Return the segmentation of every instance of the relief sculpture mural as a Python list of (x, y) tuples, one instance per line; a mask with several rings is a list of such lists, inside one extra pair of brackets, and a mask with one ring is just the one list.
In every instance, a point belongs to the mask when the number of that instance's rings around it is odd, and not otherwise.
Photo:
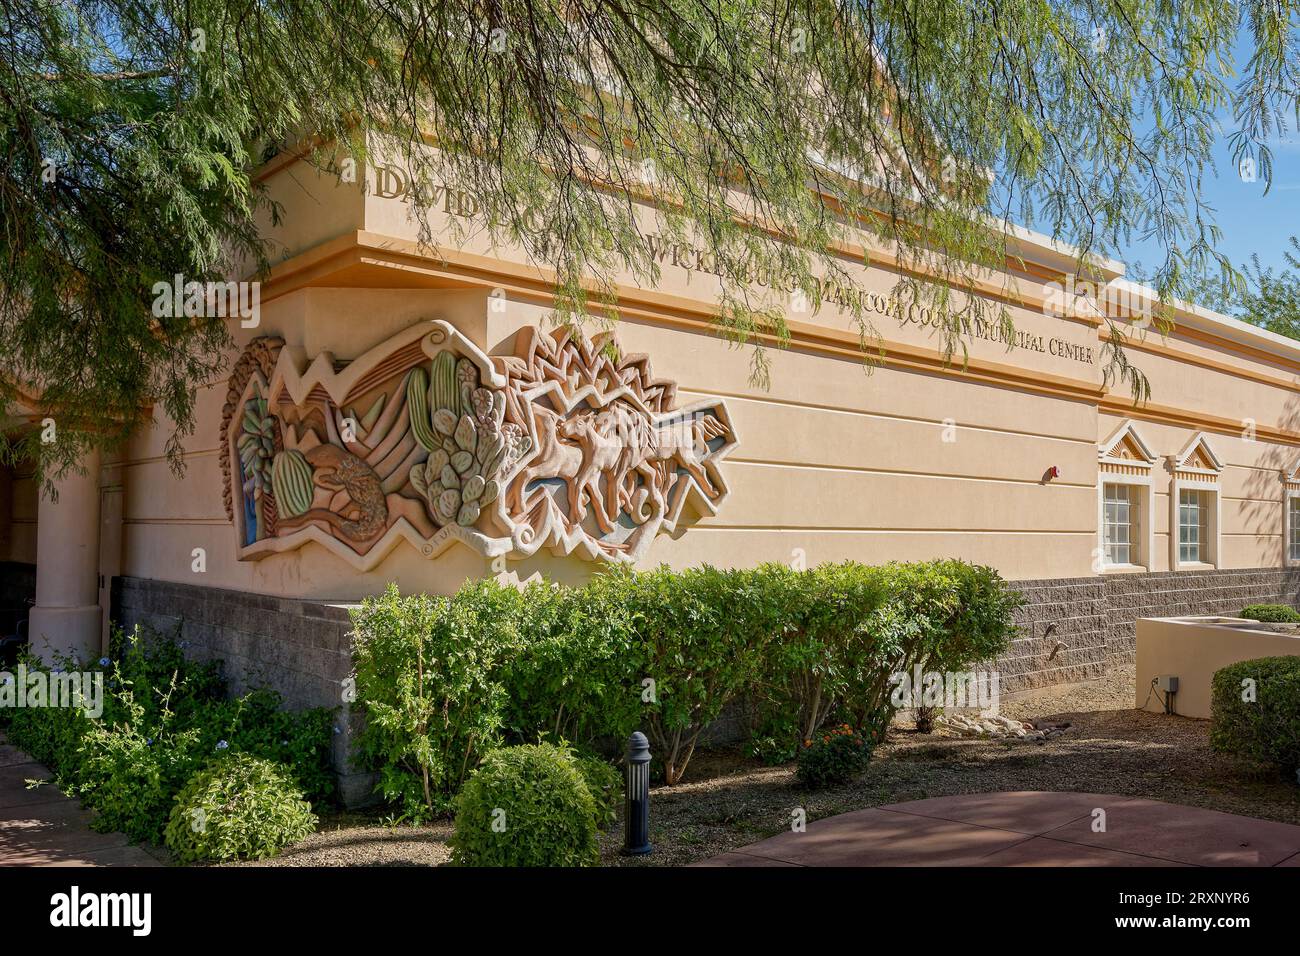
[(273, 336), (253, 340), (232, 370), (221, 424), (226, 511), (238, 530), (239, 558), (251, 561), (314, 541), (366, 571), (405, 540), (430, 558), (459, 541), (487, 556), (527, 557), (541, 549), (593, 560), (634, 561), (644, 554), (657, 534), (677, 531), (687, 510), (712, 515), (729, 493), (719, 465), (738, 441), (724, 401), (706, 400), (676, 408), (676, 383), (654, 377), (646, 355), (619, 356), (608, 335), (590, 340), (571, 330), (520, 329), (510, 355), (488, 356), (445, 321), (414, 326), (348, 364), (325, 352), (312, 359)]

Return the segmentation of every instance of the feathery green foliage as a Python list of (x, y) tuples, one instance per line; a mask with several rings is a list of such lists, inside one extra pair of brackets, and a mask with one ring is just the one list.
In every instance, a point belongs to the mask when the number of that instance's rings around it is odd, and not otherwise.
[[(177, 274), (199, 281), (259, 270), (270, 256), (259, 237), (277, 216), (252, 173), (274, 150), (316, 145), (309, 158), (327, 169), (350, 157), (361, 169), (379, 155), (411, 174), (410, 209), (432, 243), (427, 216), (444, 182), (475, 194), (485, 229), (556, 273), (560, 320), (615, 315), (614, 278), (624, 270), (653, 282), (659, 267), (643, 236), (651, 224), (635, 196), (658, 204), (656, 230), (692, 240), (719, 281), (718, 325), (737, 342), (753, 345), (755, 380), (768, 376), (764, 347), (784, 342), (791, 295), (801, 293), (815, 309), (833, 281), (869, 352), (875, 330), (860, 301), (859, 256), (842, 245), (861, 228), (902, 270), (895, 302), (925, 301), (934, 309), (938, 345), (958, 354), (973, 317), (1010, 324), (997, 300), (961, 293), (976, 268), (1002, 269), (1012, 248), (1005, 216), (1036, 222), (1078, 250), (1081, 273), (1136, 234), (1158, 236), (1166, 254), (1154, 277), (1162, 296), (1179, 292), (1191, 275), (1232, 274), (1199, 188), (1224, 109), (1235, 115), (1234, 159), (1252, 158), (1266, 182), (1272, 173), (1267, 141), (1286, 128), (1297, 106), (1295, 1), (1143, 0), (953, 3), (944, 0), (573, 0), (441, 0), (109, 0), (73, 4), (12, 0), (0, 6), (0, 93), (0, 376), (9, 408), (56, 418), (58, 442), (45, 446), (31, 432), (7, 454), (36, 456), (42, 473), (76, 463), (87, 445), (121, 440), (148, 402), (176, 425), (171, 452), (194, 423), (194, 385), (217, 375), (230, 334), (224, 320), (151, 316), (151, 284)], [(1146, 381), (1124, 359), (1124, 329), (1115, 326), (1107, 370), (1143, 393)], [(1232, 62), (1240, 27), (1255, 41), (1247, 64)]]

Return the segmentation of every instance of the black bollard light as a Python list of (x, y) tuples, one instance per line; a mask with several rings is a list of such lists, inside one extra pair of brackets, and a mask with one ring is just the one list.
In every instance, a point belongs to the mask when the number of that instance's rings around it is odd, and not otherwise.
[(632, 734), (628, 742), (625, 775), (625, 840), (622, 855), (647, 855), (653, 850), (649, 838), (649, 782), (651, 757), (648, 740), (644, 734), (638, 731)]

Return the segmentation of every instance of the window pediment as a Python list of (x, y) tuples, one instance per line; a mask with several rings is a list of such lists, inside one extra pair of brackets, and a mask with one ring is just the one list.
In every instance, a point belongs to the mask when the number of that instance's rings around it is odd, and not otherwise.
[(1138, 432), (1132, 420), (1127, 420), (1104, 441), (1098, 445), (1099, 462), (1104, 472), (1119, 473), (1147, 473), (1158, 458)]
[(1170, 459), (1174, 471), (1205, 475), (1217, 475), (1223, 470), (1223, 464), (1211, 447), (1204, 432), (1198, 432), (1179, 454)]

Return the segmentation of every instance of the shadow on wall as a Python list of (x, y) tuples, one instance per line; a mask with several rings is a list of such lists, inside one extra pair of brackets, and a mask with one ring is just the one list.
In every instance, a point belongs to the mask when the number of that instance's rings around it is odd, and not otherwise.
[[(1253, 565), (1259, 567), (1286, 567), (1287, 542), (1285, 538), (1287, 498), (1285, 476), (1300, 463), (1300, 448), (1259, 442), (1253, 446), (1267, 449), (1246, 479), (1246, 500), (1238, 503), (1243, 519), (1244, 530), (1260, 537), (1255, 546)], [(1300, 432), (1300, 397), (1293, 395), (1288, 400), (1276, 427), (1292, 433)], [(1285, 596), (1293, 603), (1300, 597), (1300, 592)], [(1269, 540), (1280, 541), (1280, 548), (1270, 546)]]

